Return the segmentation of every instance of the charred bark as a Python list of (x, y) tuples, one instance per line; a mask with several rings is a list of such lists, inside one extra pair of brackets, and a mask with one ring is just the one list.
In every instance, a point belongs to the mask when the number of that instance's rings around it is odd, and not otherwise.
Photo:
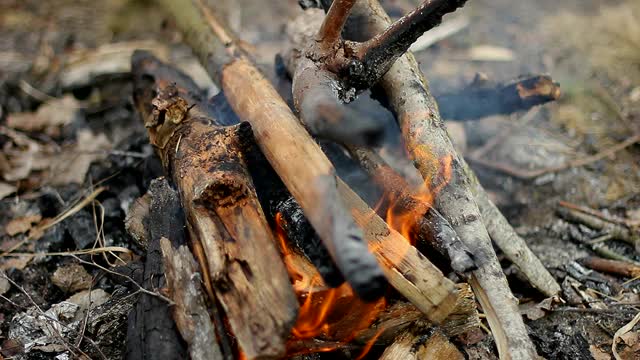
[(556, 100), (560, 97), (560, 89), (558, 84), (552, 80), (550, 76), (541, 75), (527, 76), (505, 83), (493, 84), (479, 77), (470, 85), (458, 92), (439, 95), (434, 96), (442, 118), (456, 120), (471, 120), (487, 116), (501, 114), (510, 114), (518, 111), (527, 110), (532, 107)]
[[(142, 293), (129, 315), (126, 348), (126, 359), (182, 359), (186, 357), (186, 347), (176, 327), (170, 306), (166, 301), (148, 294)], [(176, 245), (185, 245), (184, 230), (184, 218), (177, 193), (171, 189), (165, 179), (152, 181), (149, 191), (151, 198), (150, 210), (147, 220), (150, 240), (144, 266), (143, 285), (146, 290), (153, 291), (166, 287), (162, 254), (160, 247), (160, 239), (170, 237)]]

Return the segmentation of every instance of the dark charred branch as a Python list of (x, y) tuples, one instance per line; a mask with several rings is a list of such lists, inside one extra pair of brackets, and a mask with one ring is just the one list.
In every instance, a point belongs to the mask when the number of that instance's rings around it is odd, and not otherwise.
[(281, 357), (285, 351), (285, 340), (295, 320), (298, 304), (287, 273), (276, 248), (276, 241), (262, 211), (244, 160), (243, 134), (250, 131), (248, 123), (231, 126), (222, 126), (209, 105), (201, 100), (201, 93), (191, 80), (173, 68), (162, 63), (147, 53), (137, 52), (133, 55), (132, 70), (134, 77), (134, 101), (148, 129), (150, 138), (165, 168), (179, 190), (182, 206), (185, 210), (192, 246), (203, 270), (206, 285), (220, 303), (241, 350), (249, 359)]
[(302, 210), (293, 197), (289, 197), (288, 199), (278, 202), (275, 207), (277, 214), (280, 214), (280, 222), (275, 225), (280, 226), (287, 236), (287, 239), (307, 257), (316, 268), (327, 285), (331, 287), (336, 287), (344, 283), (344, 277), (333, 262), (330, 255), (313, 229), (304, 215)]
[[(186, 346), (179, 334), (172, 316), (172, 311), (169, 304), (161, 298), (142, 293), (129, 315), (126, 346), (126, 359), (184, 359), (187, 355)], [(150, 210), (146, 220), (150, 239), (145, 260), (142, 285), (149, 291), (155, 291), (166, 287), (162, 253), (160, 246), (160, 238), (172, 238), (176, 245), (185, 244), (184, 229), (184, 218), (177, 193), (170, 187), (165, 179), (152, 181), (149, 191), (151, 198)]]
[(475, 81), (467, 87), (458, 92), (436, 96), (436, 101), (441, 114), (444, 119), (461, 120), (472, 120), (487, 116), (499, 114), (510, 114), (518, 111), (527, 110), (532, 107), (556, 100), (560, 97), (560, 88), (558, 83), (554, 82), (550, 76), (544, 75), (526, 76), (503, 84), (492, 84), (485, 81)]
[(382, 296), (387, 285), (384, 276), (376, 260), (368, 250), (361, 231), (355, 224), (345, 208), (337, 191), (337, 182), (334, 168), (268, 81), (243, 54), (234, 37), (201, 0), (190, 1), (186, 0), (176, 1), (162, 0), (161, 4), (172, 16), (185, 35), (185, 41), (190, 44), (208, 72), (221, 87), (231, 106), (239, 118), (250, 123), (257, 143), (266, 157), (302, 208), (341, 272), (359, 295), (366, 299), (374, 299)]
[(409, 47), (424, 33), (440, 24), (444, 15), (453, 12), (465, 4), (467, 0), (426, 0), (414, 10), (393, 23), (382, 32), (376, 35), (371, 39), (361, 43), (349, 42), (345, 43), (345, 53), (352, 58), (350, 68), (354, 68), (353, 61), (361, 64), (361, 70), (357, 72), (351, 70), (347, 79), (348, 86), (358, 89), (366, 89), (371, 87), (386, 73), (397, 59), (408, 51)]

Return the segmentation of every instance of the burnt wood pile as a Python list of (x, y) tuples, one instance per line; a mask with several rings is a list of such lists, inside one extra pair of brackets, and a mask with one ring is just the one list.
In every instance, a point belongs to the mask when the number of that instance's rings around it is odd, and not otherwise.
[[(428, 0), (393, 24), (376, 0), (302, 1), (306, 12), (287, 26), (287, 47), (280, 56), (292, 86), (282, 96), (252, 62), (250, 54), (203, 0), (159, 1), (183, 33), (185, 39), (221, 91), (210, 100), (187, 74), (141, 50), (133, 55), (134, 102), (165, 171), (166, 179), (156, 180), (139, 207), (149, 244), (145, 276), (146, 286), (167, 287), (172, 312), (163, 310), (160, 298), (149, 298), (138, 304), (127, 344), (131, 358), (179, 357), (188, 352), (193, 359), (274, 358), (290, 357), (331, 350), (356, 358), (374, 345), (383, 346), (382, 359), (464, 358), (448, 338), (479, 329), (476, 299), (486, 316), (501, 358), (534, 359), (536, 354), (492, 246), (491, 239), (539, 291), (552, 296), (561, 289), (489, 199), (462, 157), (455, 152), (422, 74), (407, 49), (420, 35), (439, 24), (443, 16), (464, 5), (464, 1)], [(446, 116), (460, 120), (527, 109), (559, 97), (559, 87), (547, 76), (529, 76), (501, 85), (479, 80), (457, 93), (440, 96), (437, 100)], [(416, 188), (378, 150), (385, 125), (377, 118), (363, 115), (349, 104), (357, 95), (369, 90), (397, 119), (407, 151), (424, 183)], [(355, 168), (369, 177), (366, 185), (384, 194), (381, 202), (364, 195), (362, 186), (338, 177), (337, 164)], [(152, 347), (171, 347), (171, 352), (153, 355)], [(284, 99), (293, 94), (293, 109)], [(461, 98), (470, 106), (458, 108)], [(141, 329), (157, 329), (153, 336)], [(163, 272), (167, 281), (158, 282)]]

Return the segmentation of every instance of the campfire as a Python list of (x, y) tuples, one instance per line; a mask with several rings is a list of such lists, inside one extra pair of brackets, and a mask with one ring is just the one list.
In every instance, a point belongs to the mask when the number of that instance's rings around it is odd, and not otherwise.
[[(448, 337), (478, 330), (481, 325), (471, 287), (482, 306), (502, 355), (517, 359), (531, 359), (535, 353), (493, 251), (488, 234), (539, 290), (552, 296), (560, 287), (493, 205), (444, 132), (433, 101), (407, 49), (419, 36), (439, 23), (444, 15), (463, 5), (464, 1), (427, 1), (392, 25), (377, 2), (343, 0), (325, 3), (326, 16), (321, 9), (308, 9), (287, 28), (289, 42), (280, 56), (282, 79), (290, 79), (293, 109), (282, 99), (290, 96), (286, 88), (281, 95), (253, 65), (249, 51), (201, 1), (161, 1), (222, 91), (210, 101), (187, 75), (143, 51), (133, 54), (134, 101), (184, 210), (189, 247), (199, 265), (204, 287), (200, 292), (186, 292), (184, 281), (193, 274), (168, 274), (168, 285), (176, 306), (177, 325), (194, 358), (209, 352), (217, 356), (257, 359), (340, 351), (357, 360), (366, 356), (373, 346), (383, 359), (416, 358), (424, 356), (463, 358)], [(523, 110), (559, 97), (559, 87), (547, 76), (536, 76), (494, 86), (471, 85), (467, 90), (442, 97), (443, 111), (455, 113), (454, 97), (473, 99), (461, 117)], [(353, 109), (348, 102), (368, 89), (396, 114), (407, 150), (403, 158), (388, 159), (380, 149), (384, 124)], [(207, 333), (196, 339), (191, 315), (205, 312), (215, 310)], [(338, 161), (341, 167), (367, 172), (370, 182), (363, 184), (345, 182), (335, 167)], [(180, 262), (170, 243), (187, 257), (182, 245), (164, 235), (165, 263)], [(161, 199), (174, 191), (167, 184), (151, 196)], [(374, 199), (361, 194), (374, 187), (381, 195)], [(188, 270), (168, 266), (178, 273)]]

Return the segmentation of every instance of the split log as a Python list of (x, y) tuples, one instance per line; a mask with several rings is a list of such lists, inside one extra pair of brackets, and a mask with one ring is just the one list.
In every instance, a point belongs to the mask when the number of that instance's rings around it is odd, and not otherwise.
[(430, 262), (398, 232), (392, 229), (352, 190), (343, 182), (339, 179), (338, 188), (342, 197), (348, 205), (355, 220), (363, 229), (371, 250), (381, 264), (387, 278), (392, 285), (419, 309), (424, 312), (431, 321), (438, 323), (445, 319), (452, 311), (455, 305), (456, 294), (453, 283), (449, 280)]
[(386, 348), (380, 359), (383, 360), (413, 360), (423, 359), (446, 360), (463, 360), (464, 356), (442, 333), (436, 330), (427, 331), (425, 335), (425, 329), (418, 326), (406, 331), (397, 337), (391, 345)]
[[(186, 355), (186, 347), (179, 334), (172, 316), (170, 305), (162, 299), (148, 294), (142, 293), (129, 315), (126, 346), (126, 359), (183, 359)], [(147, 230), (148, 245), (143, 274), (142, 284), (148, 291), (156, 291), (166, 286), (164, 274), (163, 258), (160, 246), (161, 238), (171, 237), (175, 244), (184, 244), (184, 219), (177, 194), (170, 187), (165, 179), (151, 181), (149, 191), (151, 195), (150, 210), (147, 216), (148, 225)]]
[(557, 100), (560, 96), (560, 88), (558, 83), (554, 82), (550, 76), (542, 75), (527, 76), (508, 82), (496, 84), (489, 81), (485, 76), (477, 75), (473, 82), (461, 91), (434, 96), (442, 118), (456, 120), (472, 120), (487, 116), (499, 114), (509, 114), (523, 110), (527, 110), (538, 105)]
[[(341, 219), (342, 210), (326, 204), (327, 200), (342, 200), (337, 193), (336, 177), (329, 161), (302, 127), (272, 86), (246, 58), (238, 52), (232, 37), (224, 27), (200, 1), (193, 3), (184, 1), (164, 2), (165, 8), (172, 11), (179, 25), (187, 36), (187, 40), (200, 58), (209, 72), (221, 86), (231, 106), (241, 119), (246, 119), (251, 123), (256, 141), (271, 164), (301, 206), (346, 278), (360, 296), (378, 294), (384, 290), (376, 270), (368, 265), (370, 256), (376, 264), (375, 269), (379, 268), (376, 260), (368, 251), (363, 252), (359, 249), (346, 249), (351, 256), (361, 256), (353, 261), (361, 271), (353, 273), (344, 271), (344, 264), (336, 256), (335, 233), (329, 230), (337, 228), (328, 225), (344, 225), (332, 221), (351, 222), (352, 218), (346, 214)], [(411, 262), (400, 262), (404, 269), (397, 269), (398, 265), (387, 262), (379, 263), (385, 270), (385, 274), (392, 274), (395, 279), (402, 278), (407, 285), (396, 289), (421, 308), (433, 308), (435, 314), (425, 314), (436, 321), (446, 316), (445, 309), (451, 306), (440, 302), (450, 299), (451, 295), (441, 296), (450, 292), (450, 282), (426, 258), (417, 256), (419, 261), (417, 267)], [(361, 242), (341, 238), (342, 246), (354, 247)], [(389, 255), (399, 254), (398, 249), (388, 249)], [(419, 272), (424, 268), (432, 268), (437, 271)], [(358, 284), (367, 284), (367, 288), (358, 288)], [(286, 138), (288, 142), (284, 143), (277, 138)], [(318, 181), (320, 188), (326, 190), (318, 192)], [(343, 229), (352, 227), (348, 224)]]
[(248, 131), (247, 124), (223, 126), (202, 101), (203, 97), (195, 84), (185, 75), (161, 63), (148, 53), (135, 52), (132, 61), (132, 71), (134, 75), (134, 102), (149, 131), (150, 139), (162, 161), (166, 171), (177, 185), (185, 212), (194, 250), (211, 282), (216, 298), (220, 301), (233, 332), (243, 353), (249, 358), (276, 358), (285, 354), (285, 341), (296, 318), (298, 303), (290, 284), (288, 275), (275, 248), (276, 243), (260, 206), (243, 158), (240, 133)]
[(384, 293), (385, 283), (384, 276), (374, 257), (368, 251), (361, 232), (347, 212), (337, 192), (335, 171), (333, 167), (265, 77), (255, 68), (237, 45), (235, 38), (205, 5), (201, 0), (186, 0), (176, 1), (164, 0), (160, 2), (185, 34), (185, 39), (199, 57), (205, 68), (224, 92), (232, 108), (240, 118), (250, 123), (257, 143), (268, 160), (302, 208), (338, 267), (347, 280), (363, 299), (376, 299)]

